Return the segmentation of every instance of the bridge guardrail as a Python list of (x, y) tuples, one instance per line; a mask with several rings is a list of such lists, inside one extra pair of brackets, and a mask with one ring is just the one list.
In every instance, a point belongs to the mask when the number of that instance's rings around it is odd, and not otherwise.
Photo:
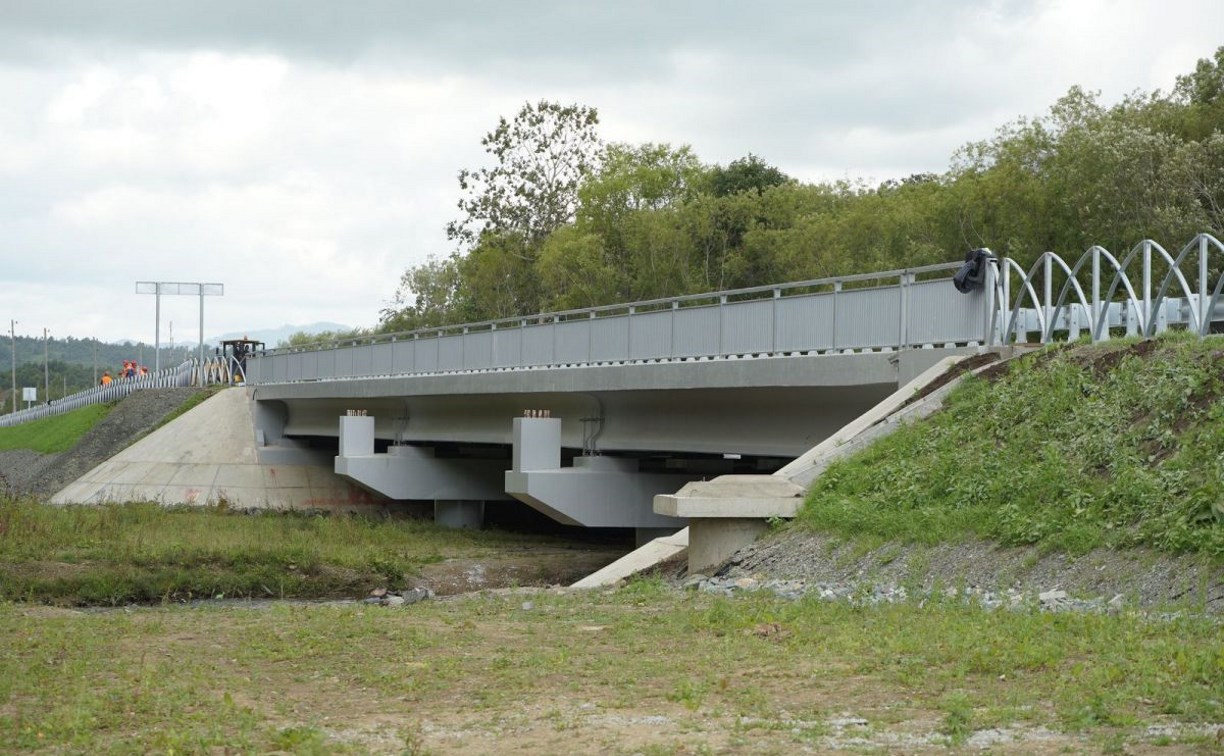
[(948, 296), (950, 276), (960, 264), (941, 264), (918, 268), (798, 282), (512, 318), (269, 351), (255, 357), (247, 367), (250, 384), (382, 375), (509, 369), (738, 355), (895, 348), (927, 344), (982, 343), (989, 319), (982, 303), (993, 295)]
[[(1224, 276), (1210, 288), (1208, 257), (1214, 251), (1224, 254), (1224, 245), (1210, 235), (1200, 234), (1174, 258), (1152, 240), (1141, 242), (1120, 262), (1101, 247), (1090, 248), (1072, 267), (1054, 253), (1045, 253), (1027, 273), (1012, 259), (992, 260), (982, 290), (959, 295), (950, 284), (955, 263), (588, 308), (271, 350), (255, 356), (247, 366), (248, 383), (257, 384), (380, 376), (482, 371), (633, 362), (820, 353), (956, 345), (990, 345), (1025, 342), (1035, 330), (1043, 344), (1061, 332), (1074, 339), (1087, 327), (1094, 341), (1109, 338), (1111, 328), (1148, 336), (1176, 323), (1206, 334), (1219, 306)], [(1196, 293), (1179, 269), (1199, 250)], [(1142, 286), (1135, 288), (1125, 271), (1141, 259)], [(1168, 269), (1153, 289), (1153, 258)], [(1092, 263), (1091, 298), (1080, 282)], [(1102, 285), (1102, 263), (1115, 272), (1107, 287)], [(1053, 296), (1058, 274), (1065, 275), (1058, 297)], [(1167, 296), (1173, 286), (1185, 297)], [(1115, 300), (1120, 286), (1125, 296)]]
[(85, 406), (119, 400), (136, 391), (153, 388), (183, 387), (193, 385), (194, 361), (188, 361), (176, 367), (168, 368), (143, 376), (116, 379), (107, 385), (95, 386), (52, 402), (0, 416), (0, 427), (6, 427), (65, 413)]
[[(1211, 323), (1219, 318), (1224, 271), (1211, 280), (1211, 256), (1216, 252), (1224, 269), (1224, 243), (1204, 232), (1187, 243), (1175, 257), (1154, 240), (1143, 240), (1120, 260), (1100, 245), (1089, 248), (1072, 265), (1054, 252), (1044, 252), (1027, 272), (1011, 259), (1004, 259), (996, 283), (996, 297), (1003, 305), (999, 318), (1005, 342), (1027, 341), (1028, 333), (1035, 330), (1042, 344), (1052, 341), (1056, 332), (1065, 332), (1070, 339), (1078, 339), (1085, 328), (1093, 342), (1110, 339), (1112, 329), (1124, 329), (1127, 335), (1152, 336), (1177, 323), (1202, 336), (1209, 334)], [(1184, 270), (1192, 260), (1195, 286), (1191, 286)], [(1019, 293), (1012, 305), (1011, 292), (1014, 278)], [(1184, 296), (1169, 297), (1170, 289)], [(1053, 296), (1057, 284), (1061, 284), (1057, 297)], [(1159, 276), (1159, 285), (1154, 287), (1154, 276)], [(1022, 307), (1027, 300), (1033, 307)]]

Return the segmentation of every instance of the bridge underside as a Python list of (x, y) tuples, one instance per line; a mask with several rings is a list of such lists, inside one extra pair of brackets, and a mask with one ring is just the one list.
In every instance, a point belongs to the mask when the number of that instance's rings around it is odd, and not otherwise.
[[(260, 459), (278, 460), (302, 447), (335, 450), (335, 471), (392, 499), (481, 503), (515, 497), (560, 522), (595, 527), (667, 528), (683, 526), (684, 521), (657, 516), (651, 508), (654, 494), (672, 492), (687, 481), (734, 472), (772, 472), (826, 438), (952, 350), (915, 350), (911, 352), (832, 355), (481, 372), (261, 385), (253, 390)], [(532, 428), (548, 427), (543, 441)]]

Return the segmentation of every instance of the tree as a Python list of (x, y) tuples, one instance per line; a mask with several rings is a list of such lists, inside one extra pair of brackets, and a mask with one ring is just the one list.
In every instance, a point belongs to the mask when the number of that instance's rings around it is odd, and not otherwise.
[(438, 326), (452, 322), (456, 314), (456, 299), (460, 281), (456, 256), (441, 259), (431, 256), (426, 263), (409, 268), (402, 276), (393, 300), (382, 311), (380, 317), (380, 330), (387, 332)]
[(1177, 77), (1175, 92), (1187, 102), (1198, 105), (1211, 105), (1224, 96), (1224, 45), (1216, 50), (1213, 58), (1200, 59), (1193, 73)]
[(538, 277), (534, 274), (532, 263), (520, 253), (523, 249), (522, 240), (515, 234), (485, 232), (476, 247), (457, 260), (460, 285), (456, 292), (456, 308), (460, 320), (467, 322), (497, 319), (538, 312), (541, 308)]
[(523, 256), (529, 258), (548, 235), (573, 219), (577, 206), (577, 193), (582, 181), (596, 166), (600, 149), (597, 109), (576, 104), (564, 105), (543, 100), (536, 104), (525, 104), (511, 122), (500, 117), (498, 126), (480, 141), (486, 151), (496, 159), (496, 166), (473, 170), (463, 169), (457, 174), (462, 195), (457, 204), (464, 216), (447, 224), (448, 237), (468, 249), (475, 247), (484, 233), (516, 235), (524, 245)]
[[(604, 151), (598, 172), (588, 177), (579, 190), (578, 226), (582, 232), (599, 235), (600, 261), (590, 259), (592, 248), (588, 245), (565, 245), (562, 249), (578, 251), (587, 256), (581, 266), (588, 269), (594, 264), (613, 274), (605, 280), (608, 288), (605, 296), (622, 299), (632, 297), (646, 288), (633, 281), (645, 270), (634, 268), (634, 258), (642, 252), (640, 245), (653, 246), (653, 240), (641, 238), (642, 217), (667, 215), (696, 195), (696, 186), (704, 182), (705, 169), (688, 146), (673, 148), (667, 144), (644, 143), (640, 145), (612, 144)], [(561, 260), (558, 247), (550, 250), (550, 266), (555, 269)]]
[(766, 163), (750, 152), (746, 157), (735, 160), (725, 167), (717, 166), (710, 173), (710, 192), (716, 196), (728, 196), (747, 191), (761, 192), (770, 187), (782, 185), (794, 180), (777, 168)]

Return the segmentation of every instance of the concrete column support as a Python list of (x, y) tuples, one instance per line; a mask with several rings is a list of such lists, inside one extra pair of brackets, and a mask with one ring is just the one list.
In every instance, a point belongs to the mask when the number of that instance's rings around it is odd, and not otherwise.
[(553, 470), (561, 468), (561, 420), (557, 418), (527, 418), (519, 417), (512, 420), (512, 440), (513, 446), (512, 469), (516, 471)]
[(625, 527), (676, 530), (684, 526), (684, 521), (656, 513), (651, 509), (655, 494), (674, 490), (695, 477), (690, 475), (640, 473), (636, 460), (597, 456), (582, 456), (574, 458), (572, 467), (561, 468), (561, 420), (552, 418), (513, 418), (512, 434), (514, 444), (512, 469), (504, 474), (504, 492), (561, 523), (591, 527)]
[(375, 420), (374, 416), (341, 416), (339, 430), (339, 457), (353, 457), (373, 455), (375, 446), (374, 442)]
[(689, 530), (688, 564), (689, 574), (697, 573), (720, 565), (737, 551), (753, 542), (769, 527), (767, 521), (760, 519), (736, 518), (695, 518), (690, 521)]

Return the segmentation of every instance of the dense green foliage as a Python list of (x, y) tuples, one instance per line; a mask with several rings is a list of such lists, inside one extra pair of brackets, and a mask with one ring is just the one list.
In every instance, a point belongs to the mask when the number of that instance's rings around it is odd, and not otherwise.
[[(511, 130), (505, 120), (484, 142), (499, 163), (479, 176), (497, 176), (499, 191), (472, 196), (472, 171), (461, 172), (461, 218), (450, 225), (463, 231), (460, 250), (406, 270), (393, 303), (383, 312), (382, 329), (395, 330), (959, 260), (965, 250), (985, 246), (1026, 264), (1048, 249), (1072, 256), (1096, 243), (1119, 253), (1150, 237), (1175, 250), (1203, 230), (1224, 237), (1224, 51), (1223, 47), (1167, 92), (1137, 93), (1108, 108), (1093, 94), (1074, 87), (1042, 116), (1006, 124), (992, 138), (963, 146), (953, 157), (948, 171), (871, 184), (861, 180), (811, 184), (795, 181), (753, 154), (724, 166), (704, 164), (687, 146), (609, 144), (592, 160), (585, 147), (597, 120), (592, 109), (546, 103), (524, 108)], [(534, 143), (547, 152), (566, 133), (565, 145), (579, 143), (560, 192), (539, 192), (537, 166), (515, 168), (507, 156), (511, 131), (515, 151)], [(555, 120), (519, 120), (542, 110), (548, 115), (568, 114), (568, 131)], [(533, 197), (548, 197), (550, 205), (532, 208)], [(549, 218), (547, 223), (507, 220)]]
[(365, 592), (372, 585), (398, 585), (423, 564), (453, 555), (479, 553), (482, 547), (516, 538), (502, 533), (447, 530), (419, 520), (386, 521), (352, 517), (328, 517), (288, 513), (241, 514), (219, 508), (165, 508), (155, 504), (133, 504), (92, 507), (50, 507), (34, 501), (0, 499), (0, 600), (20, 599), (77, 604), (119, 604), (191, 597), (331, 596)]
[(47, 454), (63, 452), (73, 447), (86, 432), (107, 415), (113, 404), (94, 404), (63, 414), (32, 421), (9, 427), (0, 427), (0, 451), (15, 449), (28, 449)]
[(1196, 339), (1177, 336), (1152, 341), (1052, 347), (1013, 361), (1007, 374), (996, 382), (974, 377), (952, 394), (943, 411), (926, 421), (902, 429), (849, 460), (832, 466), (815, 484), (799, 520), (811, 528), (929, 542), (969, 537), (993, 538), (1005, 544), (1038, 544), (1079, 553), (1097, 546), (1146, 546), (1169, 552), (1196, 551), (1224, 559), (1224, 347), (1218, 338)]

